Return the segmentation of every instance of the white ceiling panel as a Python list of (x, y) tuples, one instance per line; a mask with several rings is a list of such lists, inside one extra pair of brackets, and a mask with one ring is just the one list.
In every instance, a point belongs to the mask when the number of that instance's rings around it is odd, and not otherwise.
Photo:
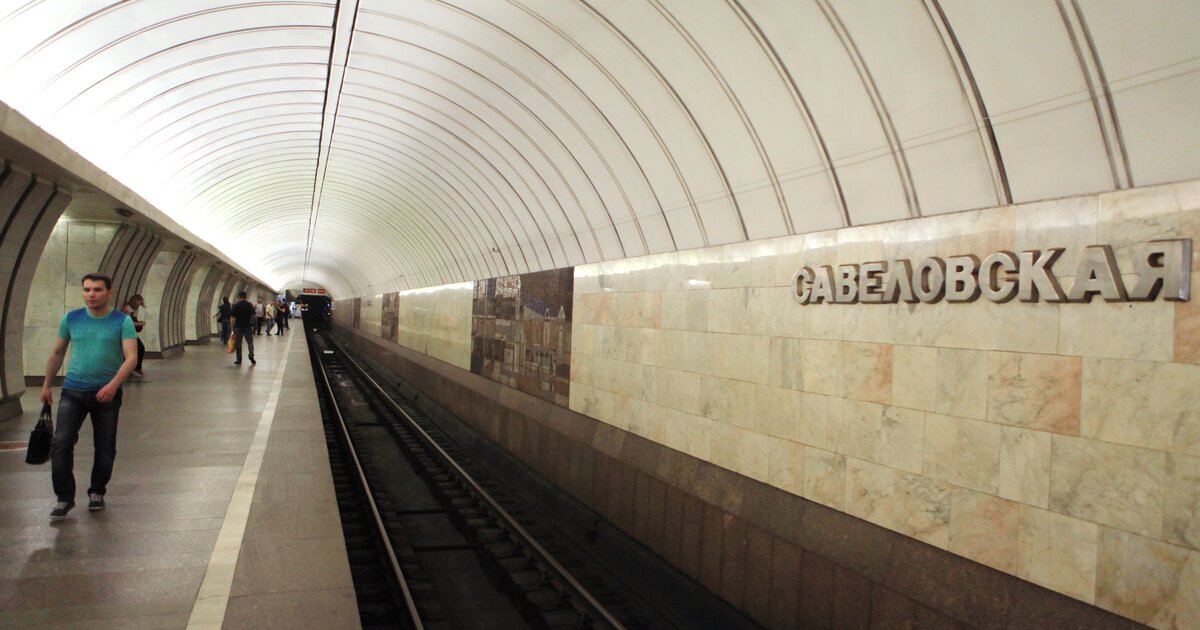
[(1200, 95), (1200, 5), (1189, 0), (1136, 3), (1117, 0), (1016, 0), (1004, 3), (819, 0), (545, 0), (81, 1), (0, 0), (0, 98), (267, 281), (320, 283), (340, 295), (367, 295), (543, 269), (1198, 177), (1200, 125), (1193, 112)]

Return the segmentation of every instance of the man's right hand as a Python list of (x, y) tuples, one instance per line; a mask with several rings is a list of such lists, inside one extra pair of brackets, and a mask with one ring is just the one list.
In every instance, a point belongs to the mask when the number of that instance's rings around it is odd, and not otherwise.
[(45, 404), (49, 405), (53, 404), (52, 393), (49, 387), (44, 386), (41, 390), (40, 397), (41, 402)]

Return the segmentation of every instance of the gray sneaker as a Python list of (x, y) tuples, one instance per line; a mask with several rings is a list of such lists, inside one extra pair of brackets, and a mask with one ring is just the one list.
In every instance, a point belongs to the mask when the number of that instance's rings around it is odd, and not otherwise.
[(69, 511), (75, 506), (74, 502), (60, 502), (57, 503), (55, 508), (50, 512), (50, 521), (56, 521), (65, 519)]
[(94, 494), (89, 494), (89, 502), (88, 507), (89, 511), (96, 511), (103, 510), (105, 507), (104, 495), (92, 493)]

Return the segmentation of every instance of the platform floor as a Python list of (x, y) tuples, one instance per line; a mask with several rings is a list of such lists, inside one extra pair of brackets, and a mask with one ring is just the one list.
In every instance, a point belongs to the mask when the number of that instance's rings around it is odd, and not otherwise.
[[(116, 462), (105, 511), (88, 513), (86, 492), (92, 461), (90, 422), (84, 425), (76, 451), (77, 506), (65, 520), (52, 524), (47, 517), (54, 504), (49, 463), (37, 467), (24, 464), (24, 450), (0, 451), (0, 628), (358, 628), (359, 622), (305, 340), (297, 322), (284, 336), (256, 336), (257, 366), (237, 366), (219, 343), (188, 347), (182, 356), (167, 360), (145, 360), (146, 379), (127, 383), (119, 426)], [(23, 395), (24, 417), (0, 422), (0, 442), (26, 440), (40, 409), (36, 386)]]

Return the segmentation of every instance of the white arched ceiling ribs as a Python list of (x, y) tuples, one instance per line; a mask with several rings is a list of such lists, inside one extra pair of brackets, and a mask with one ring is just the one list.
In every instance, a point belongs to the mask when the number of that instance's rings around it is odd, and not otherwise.
[[(442, 136), (432, 134), (421, 128), (411, 125), (405, 120), (386, 114), (378, 114), (383, 118), (401, 126), (393, 127), (380, 121), (361, 120), (365, 125), (381, 127), (393, 133), (395, 137), (402, 138), (416, 142), (425, 147), (441, 158), (444, 167), (457, 166), (479, 189), (490, 188), (494, 194), (485, 196), (493, 205), (503, 200), (509, 211), (508, 215), (494, 205), (501, 216), (519, 218), (520, 214), (499, 182), (488, 176), (484, 169), (491, 166), (475, 149), (457, 138), (452, 142), (445, 142)], [(526, 244), (536, 254), (540, 254), (543, 248), (549, 260), (549, 265), (538, 257), (538, 269), (554, 268), (556, 264), (549, 242), (531, 209), (522, 204), (517, 204), (525, 209), (529, 221), (540, 240), (533, 239), (525, 221), (517, 221), (525, 238), (512, 244), (523, 251)], [(498, 178), (517, 198), (518, 202), (522, 201), (510, 182), (502, 174), (497, 173)], [(479, 160), (471, 159), (470, 153), (475, 153)], [(402, 128), (410, 129), (411, 133), (403, 132)], [(469, 154), (462, 153), (458, 148), (465, 149)], [(370, 141), (370, 137), (360, 139)], [(422, 140), (418, 135), (427, 139)]]
[[(401, 60), (385, 56), (356, 52), (356, 60), (365, 57), (376, 58), (416, 70), (453, 86), (472, 99), (475, 104), (483, 107), (497, 116), (525, 140), (525, 144), (541, 157), (545, 166), (552, 170), (574, 202), (584, 222), (597, 253), (597, 257), (589, 257), (584, 253), (584, 262), (607, 259), (593, 223), (588, 214), (584, 203), (567, 176), (558, 165), (522, 126), (482, 96), (438, 73)], [(366, 73), (383, 77), (433, 96), (443, 107), (459, 111), (484, 126), (511, 146), (515, 152), (524, 157), (525, 153), (515, 146), (495, 127), (462, 103), (460, 99), (454, 99), (417, 82), (360, 67), (355, 68), (355, 73)], [(513, 103), (525, 110), (555, 142), (572, 161), (587, 184), (588, 189), (603, 209), (609, 224), (614, 222), (606, 201), (593, 180), (559, 136), (543, 121), (534, 115), (516, 98), (506, 92), (512, 99)], [(628, 254), (618, 235), (619, 257), (624, 259)], [(413, 98), (401, 93), (375, 87), (370, 87), (403, 98)], [(489, 82), (496, 90), (504, 90), (497, 84)], [(537, 173), (538, 167), (526, 162)], [(422, 103), (429, 108), (434, 106), (427, 103)]]
[(262, 189), (266, 187), (261, 182), (282, 182), (289, 186), (301, 185), (305, 187), (311, 185), (311, 174), (314, 161), (310, 158), (298, 158), (290, 160), (281, 160), (270, 162), (259, 162), (252, 167), (239, 172), (235, 176), (223, 178), (194, 187), (197, 198), (203, 198), (207, 204), (215, 208), (220, 207), (229, 196), (237, 193), (246, 188)]
[[(342, 170), (331, 175), (327, 183), (337, 186), (349, 197), (369, 195), (374, 204), (365, 204), (361, 208), (367, 218), (377, 219), (379, 226), (406, 233), (409, 243), (414, 243), (426, 252), (426, 260), (447, 259), (453, 264), (445, 264), (446, 269), (457, 268), (457, 273), (438, 280), (441, 284), (453, 279), (470, 277), (456, 252), (464, 252), (465, 248), (455, 232), (450, 229), (439, 229), (429, 217), (419, 212), (403, 213), (403, 217), (410, 220), (419, 233), (414, 235), (403, 229), (393, 214), (401, 214), (397, 210), (410, 207), (399, 195), (376, 181), (358, 175), (351, 171)], [(457, 242), (454, 247), (446, 239), (447, 233)], [(383, 231), (373, 230), (369, 232), (372, 236), (381, 235)], [(443, 228), (450, 227), (443, 222)], [(435, 246), (440, 241), (441, 247)]]
[[(623, 43), (639, 59), (658, 81), (660, 85), (679, 109), (705, 149), (706, 154), (723, 185), (723, 194), (731, 203), (741, 229), (740, 240), (747, 240), (748, 234), (740, 205), (731, 185), (728, 176), (707, 135), (676, 88), (666, 78), (663, 73), (652, 61), (642, 48), (636, 44), (604, 14), (598, 10), (587, 0), (578, 1), (591, 12), (593, 16)], [(689, 201), (695, 205), (698, 223), (700, 228), (703, 245), (713, 244), (698, 208), (697, 198), (689, 194)]]
[[(123, 89), (111, 95), (97, 106), (104, 109), (141, 88), (150, 85), (171, 75), (189, 70), (201, 71), (198, 67), (216, 61), (228, 61), (245, 55), (256, 56), (287, 52), (325, 53), (327, 49), (323, 47), (311, 46), (281, 45), (277, 46), (264, 46), (223, 52), (199, 58), (190, 59), (145, 76)], [(93, 90), (114, 80), (123, 74), (132, 73), (133, 69), (149, 62), (163, 58), (167, 52), (181, 52), (185, 48), (180, 45), (163, 50), (156, 50), (149, 54), (115, 70), (106, 76), (89, 85), (66, 101), (55, 113), (70, 106)], [(261, 64), (252, 67), (260, 68), (281, 65), (306, 65), (310, 62), (295, 61), (282, 64)], [(213, 42), (216, 37), (209, 37), (202, 40), (205, 44)], [(210, 73), (205, 71), (203, 77)]]
[[(191, 158), (190, 161), (177, 167), (174, 171), (182, 176), (186, 176), (190, 169), (201, 169), (212, 164), (223, 157), (234, 158), (242, 145), (248, 145), (253, 148), (259, 148), (281, 142), (303, 141), (310, 144), (316, 142), (312, 138), (315, 134), (310, 132), (292, 131), (263, 134), (246, 138), (216, 147), (205, 153), (178, 157), (177, 160)], [(267, 141), (268, 138), (279, 138), (281, 139)], [(222, 155), (233, 152), (235, 155)], [(172, 165), (178, 161), (171, 161)]]
[[(589, 61), (593, 68), (606, 78), (614, 89), (620, 93), (631, 110), (635, 112), (649, 135), (653, 137), (662, 154), (667, 161), (685, 198), (693, 219), (704, 243), (708, 243), (696, 201), (689, 188), (678, 162), (668, 148), (666, 142), (644, 110), (621, 82), (587, 49), (549, 20), (514, 0), (506, 0), (511, 6), (520, 10), (554, 33), (564, 42), (569, 44), (577, 54)], [(582, 96), (587, 100), (619, 141), (631, 163), (635, 165), (653, 197), (655, 205), (667, 229), (672, 251), (678, 250), (678, 244), (670, 220), (657, 189), (627, 140), (610, 118), (593, 100), (580, 90)], [(579, 133), (586, 139), (593, 150), (600, 153), (590, 137), (579, 128)], [(630, 205), (632, 218), (637, 221), (638, 213), (626, 196), (626, 202)], [(616, 177), (608, 161), (603, 160), (611, 176)]]
[[(156, 140), (151, 147), (146, 145), (146, 149), (159, 149), (167, 153), (173, 153), (202, 137), (223, 132), (232, 132), (240, 126), (262, 125), (261, 119), (245, 116), (247, 109), (243, 109), (223, 113), (200, 122), (196, 126), (181, 128), (170, 135)], [(271, 119), (278, 122), (282, 119), (299, 119), (304, 122), (311, 121), (314, 126), (316, 109), (310, 111), (282, 112), (271, 112)], [(151, 132), (130, 144), (137, 146), (145, 145), (157, 134), (166, 131), (171, 125)]]
[(1082, 11), (1075, 0), (1066, 0), (1071, 4), (1069, 9), (1063, 0), (1057, 0), (1057, 6), (1069, 36), (1080, 66), (1080, 70), (1086, 82), (1109, 163), (1114, 189), (1134, 187), (1133, 177), (1112, 94), (1097, 51)]
[[(561, 117), (573, 127), (578, 135), (586, 141), (621, 192), (643, 251), (649, 251), (642, 226), (636, 219), (637, 213), (628, 200), (623, 187), (610, 166), (578, 121), (557, 99), (551, 97), (539, 83), (502, 58), (477, 44), (448, 30), (438, 28), (430, 24), (388, 13), (365, 10), (363, 12), (379, 15), (395, 22), (408, 24), (441, 36), (447, 40), (483, 56), (518, 78), (521, 87), (532, 90), (541, 96), (546, 104), (553, 106)], [(551, 130), (550, 126), (510, 90), (478, 69), (450, 55), (415, 42), (404, 41), (385, 33), (370, 32), (370, 34), (411, 47), (444, 60), (465, 71), (465, 76), (473, 76), (502, 93), (560, 142), (559, 136)], [(431, 0), (434, 4), (487, 27), (554, 70), (557, 77), (572, 87), (575, 93), (588, 103), (593, 111), (600, 111), (581, 88), (555, 65), (527, 42), (481, 16), (437, 0)], [(608, 205), (596, 189), (596, 193), (623, 258), (630, 253), (625, 244)], [(462, 83), (454, 82), (432, 70), (411, 64), (415, 68), (438, 77), (471, 95), (477, 100), (487, 103), (485, 99)], [(581, 206), (581, 212), (594, 238), (598, 240), (592, 223)], [(560, 203), (559, 207), (567, 224), (572, 223)], [(513, 128), (528, 137), (524, 129), (513, 122)], [(571, 151), (567, 149), (573, 161), (579, 163)], [(603, 257), (603, 249), (597, 241), (597, 248)], [(488, 105), (496, 112), (500, 109)], [(589, 177), (589, 184), (595, 189)], [(387, 55), (374, 55), (387, 58)]]
[[(573, 114), (556, 99), (552, 97), (540, 84), (514, 66), (481, 48), (473, 42), (444, 30), (436, 29), (427, 24), (410, 22), (432, 31), (488, 56), (521, 79), (525, 88), (535, 90), (575, 130), (577, 137), (581, 138), (604, 169), (612, 185), (619, 193), (625, 209), (632, 220), (637, 238), (641, 245), (641, 250), (630, 251), (621, 235), (609, 204), (595, 183), (593, 176), (584, 169), (578, 158), (558, 132), (554, 131), (552, 126), (503, 84), (457, 59), (415, 42), (402, 42), (408, 46), (452, 63), (467, 76), (478, 79), (510, 98), (512, 104), (522, 110), (534, 124), (550, 135), (580, 171), (604, 212), (608, 227), (612, 228), (619, 252), (618, 257), (624, 258), (637, 253), (645, 253), (650, 251), (641, 223), (637, 221), (637, 210), (631, 202), (624, 183), (617, 175), (605, 156)], [(522, 49), (539, 60), (547, 67), (553, 68), (554, 73), (564, 84), (569, 86), (582, 101), (587, 103), (592, 113), (600, 115), (605, 121), (608, 129), (619, 138), (619, 134), (584, 90), (561, 68), (527, 41), (489, 19), (450, 4), (438, 0), (437, 4), (481, 24), (505, 37), (507, 41)], [(564, 182), (569, 180), (533, 139), (524, 127), (482, 96), (462, 82), (456, 82), (444, 74), (435, 72), (431, 69), (392, 58), (387, 59), (428, 74), (472, 96), (474, 100), (503, 118), (512, 128), (530, 143), (547, 161)], [(574, 191), (574, 187), (568, 185), (571, 196), (575, 198), (588, 229), (596, 243), (599, 259), (609, 258), (600, 244), (599, 236), (595, 232), (596, 228)], [(418, 87), (434, 94), (438, 93), (423, 86)], [(584, 256), (584, 263), (595, 261)], [(439, 94), (440, 97), (452, 102), (451, 98)], [(482, 121), (481, 116), (475, 117)], [(662, 215), (660, 203), (659, 210)]]
[(333, 261), (340, 261), (350, 256), (354, 256), (348, 261), (365, 280), (355, 288), (366, 286), (409, 286), (413, 287), (430, 286), (419, 272), (410, 267), (410, 263), (414, 262), (414, 257), (410, 255), (401, 259), (391, 257), (397, 248), (384, 242), (379, 243), (384, 246), (380, 254), (381, 259), (370, 259), (364, 262), (361, 254), (364, 233), (356, 226), (347, 225), (343, 222), (331, 222), (331, 224), (320, 231), (314, 243), (314, 251), (307, 257), (311, 266), (328, 266)]
[(336, 128), (338, 109), (351, 47), (358, 15), (358, 0), (338, 0), (333, 15), (330, 46), (317, 151), (317, 161), (314, 176), (309, 222), (306, 235), (304, 272), (306, 276), (311, 257), (316, 227), (323, 195), (323, 188), (328, 166), (328, 156)]
[[(430, 164), (436, 165), (431, 171), (461, 195), (470, 195), (469, 207), (475, 210), (477, 218), (481, 209), (494, 226), (489, 232), (493, 238), (502, 231), (495, 228), (501, 224), (508, 230), (511, 240), (503, 240), (503, 247), (498, 242), (492, 252), (497, 253), (516, 248), (522, 265), (517, 272), (529, 271), (540, 268), (531, 265), (521, 244), (532, 242), (520, 221), (516, 227), (525, 236), (523, 241), (517, 234), (508, 215), (497, 206), (493, 195), (488, 195), (478, 181), (467, 172), (459, 161), (449, 159), (435, 147), (411, 136), (406, 136), (413, 142), (404, 142), (397, 138), (388, 138), (395, 146), (382, 142), (380, 137), (372, 135), (362, 136), (346, 134), (345, 138), (358, 141), (358, 143), (346, 143), (340, 140), (339, 145), (345, 144), (359, 148), (364, 153), (371, 153), (381, 149), (389, 151), (395, 156), (400, 156), (407, 167), (406, 172), (420, 171)], [(420, 147), (426, 150), (415, 155), (409, 153), (404, 149), (416, 149)], [(502, 256), (502, 260), (508, 270), (507, 258)], [(454, 179), (454, 183), (449, 182), (446, 177)]]
[[(549, 227), (555, 227), (545, 203), (541, 203), (533, 186), (521, 172), (521, 168), (509, 161), (503, 149), (498, 149), (480, 133), (461, 124), (458, 120), (419, 102), (428, 112), (419, 112), (414, 109), (399, 106), (394, 102), (357, 94), (352, 96), (355, 101), (362, 100), (396, 112), (400, 116), (392, 119), (422, 122), (426, 126), (431, 126), (441, 133), (468, 147), (509, 184), (513, 193), (523, 200), (525, 206), (535, 206), (544, 209)], [(565, 229), (554, 229), (555, 238), (563, 257), (563, 265), (580, 264), (586, 261), (578, 233), (554, 191), (545, 181), (538, 169), (531, 164), (526, 164), (533, 177), (552, 198), (553, 206), (561, 208)], [(564, 231), (569, 231), (578, 255), (573, 257), (563, 243)], [(409, 102), (416, 103), (401, 94), (377, 88), (371, 88)], [(344, 109), (348, 111), (362, 111), (369, 114), (375, 114), (379, 112), (347, 105)], [(462, 132), (449, 128), (451, 124), (463, 127), (463, 131), (471, 132), (475, 138), (466, 137)], [(489, 128), (498, 140), (507, 144), (507, 140), (495, 130)], [(512, 149), (509, 153), (524, 157), (516, 148), (508, 145)], [(432, 116), (442, 116), (446, 120), (436, 121)], [(417, 129), (423, 125), (412, 124)], [(491, 153), (485, 155), (484, 147)], [(558, 262), (551, 262), (556, 266), (560, 266)], [(508, 167), (504, 171), (501, 166)]]
[(953, 64), (958, 82), (975, 121), (984, 155), (987, 159), (998, 205), (1012, 204), (1012, 196), (1002, 156), (986, 103), (982, 97), (977, 82), (952, 26), (947, 19), (939, 0), (924, 0), (926, 12), (940, 35), (948, 56)]
[[(278, 2), (261, 2), (225, 6), (206, 9), (189, 13), (173, 15), (167, 19), (151, 23), (109, 40), (101, 47), (81, 56), (47, 80), (43, 86), (57, 82), (72, 71), (98, 56), (136, 38), (164, 28), (206, 16), (229, 12), (245, 13), (244, 9), (269, 8), (277, 6)], [(117, 2), (92, 14), (59, 31), (31, 49), (17, 61), (18, 63), (71, 34), (80, 26), (93, 23), (106, 13), (124, 8), (130, 3)], [(264, 26), (254, 26), (241, 29), (225, 30), (214, 36), (235, 36), (242, 33), (280, 29), (326, 29), (320, 24), (285, 24), (271, 23)], [(294, 1), (288, 3), (289, 10), (306, 6), (320, 9), (320, 13), (327, 13), (330, 7), (327, 3)], [(164, 50), (189, 46), (208, 37), (201, 37), (182, 41)], [(154, 5), (150, 1), (143, 5)], [(242, 16), (243, 22), (248, 21)]]
[[(437, 248), (433, 246), (430, 236), (418, 227), (414, 230), (404, 223), (386, 220), (386, 213), (374, 201), (382, 202), (377, 195), (371, 194), (375, 199), (368, 197), (365, 191), (343, 185), (335, 177), (326, 180), (327, 200), (333, 212), (340, 211), (342, 203), (354, 209), (357, 220), (353, 230), (342, 230), (347, 234), (352, 234), (356, 240), (351, 246), (353, 251), (393, 250), (404, 252), (413, 252), (417, 254), (408, 259), (413, 263), (403, 268), (399, 259), (394, 257), (384, 265), (378, 257), (365, 264), (382, 270), (391, 267), (402, 268), (407, 277), (416, 277), (419, 282), (427, 286), (441, 284), (438, 277), (429, 271), (429, 266), (437, 267), (437, 261), (446, 261)], [(393, 247), (388, 247), (388, 243), (393, 243), (393, 237), (385, 237), (386, 233), (394, 235), (400, 242)], [(312, 252), (319, 257), (321, 251)], [(342, 227), (342, 222), (337, 222), (337, 227)], [(422, 267), (421, 262), (428, 263)]]
[(758, 23), (748, 12), (739, 0), (727, 0), (735, 13), (755, 38), (774, 68), (781, 81), (787, 88), (797, 111), (800, 115), (821, 158), (821, 167), (828, 176), (833, 195), (843, 226), (851, 226), (850, 218), (843, 189), (837, 171), (825, 140), (807, 104), (791, 71), (783, 61), (774, 45), (767, 37)]
[[(198, 195), (217, 185), (228, 176), (230, 172), (244, 173), (249, 169), (254, 167), (255, 161), (264, 160), (278, 156), (294, 156), (298, 150), (311, 150), (311, 141), (282, 141), (283, 146), (274, 146), (249, 153), (243, 153), (228, 161), (213, 166), (206, 171), (199, 171), (193, 174), (192, 179), (179, 182), (179, 185), (196, 191)], [(315, 165), (315, 157), (294, 159), (305, 160)], [(270, 145), (280, 145), (280, 142), (274, 142)], [(311, 185), (311, 177), (308, 177), (308, 185)], [(175, 181), (179, 178), (172, 177), (171, 181)]]
[[(667, 10), (659, 0), (648, 0), (655, 10), (665, 19), (690, 47), (693, 53), (703, 64), (730, 104), (752, 144), (765, 172), (765, 178), (776, 200), (786, 234), (795, 234), (795, 229), (787, 200), (770, 157), (745, 108), (725, 77), (704, 48), (674, 14)], [(747, 223), (739, 208), (738, 212), (746, 239), (750, 238)], [(756, 236), (776, 236), (779, 234), (761, 234)]]
[[(499, 226), (503, 224), (515, 240), (515, 234), (507, 223), (497, 223), (489, 213), (486, 217), (480, 214), (481, 204), (475, 204), (468, 200), (460, 186), (449, 181), (441, 170), (430, 168), (427, 160), (420, 159), (393, 147), (377, 145), (368, 146), (346, 141), (344, 137), (339, 142), (337, 149), (339, 153), (350, 153), (365, 161), (377, 161), (386, 168), (388, 163), (383, 161), (376, 149), (382, 148), (390, 152), (404, 168), (398, 172), (409, 175), (412, 183), (419, 184), (434, 196), (444, 200), (440, 207), (453, 210), (450, 214), (459, 220), (468, 232), (491, 242), (480, 246), (479, 252), (487, 251), (489, 255), (482, 257), (493, 272), (489, 277), (512, 274), (506, 257), (499, 257), (503, 273), (495, 265), (495, 257), (490, 254), (500, 251), (500, 243), (495, 236), (502, 231)], [(468, 213), (474, 214), (475, 221), (471, 221)], [(478, 234), (482, 227), (482, 235)]]
[[(222, 148), (239, 144), (245, 141), (256, 140), (290, 134), (314, 134), (318, 132), (315, 121), (299, 121), (285, 120), (244, 128), (235, 132), (226, 128), (226, 135), (215, 135), (215, 131), (198, 135), (168, 151), (166, 155), (177, 156), (188, 156), (208, 151), (212, 147)], [(246, 123), (237, 123), (244, 127)]]
[(860, 76), (863, 85), (870, 97), (883, 130), (898, 171), (905, 195), (909, 213), (911, 217), (921, 216), (916, 190), (901, 141), (868, 67), (837, 13), (828, 0), (815, 0), (833, 29)]
[[(340, 144), (331, 151), (331, 159), (334, 154), (340, 157), (344, 155), (357, 161), (356, 170), (367, 174), (381, 181), (386, 181), (391, 187), (380, 186), (400, 199), (402, 207), (419, 209), (443, 225), (459, 243), (459, 247), (463, 254), (470, 262), (474, 275), (465, 275), (455, 278), (461, 280), (488, 277), (500, 275), (492, 265), (479, 266), (478, 261), (482, 258), (481, 254), (490, 249), (479, 241), (479, 234), (471, 229), (460, 214), (461, 209), (455, 208), (449, 212), (440, 212), (439, 208), (444, 207), (450, 209), (453, 205), (428, 188), (422, 181), (415, 179), (411, 183), (421, 186), (422, 190), (418, 191), (415, 186), (395, 176), (375, 154), (367, 155), (357, 151), (346, 150)], [(465, 244), (467, 240), (471, 241), (471, 247)], [(470, 256), (469, 252), (478, 252)], [(374, 185), (380, 185), (377, 180)]]
[[(544, 269), (562, 266), (555, 258), (552, 246), (534, 212), (534, 206), (543, 213), (548, 224), (554, 227), (555, 223), (550, 216), (550, 209), (539, 203), (530, 203), (518, 190), (509, 177), (502, 172), (484, 155), (477, 148), (438, 125), (440, 130), (456, 138), (456, 144), (460, 144), (471, 153), (477, 156), (486, 168), (475, 165), (478, 172), (485, 178), (489, 168), (504, 185), (499, 187), (491, 178), (486, 178), (497, 188), (496, 192), (508, 200), (509, 196), (505, 191), (510, 192), (516, 203), (508, 201), (514, 217), (524, 216), (514, 210), (518, 207), (524, 210), (529, 221), (520, 221), (522, 225), (529, 223), (538, 233), (540, 241), (536, 241), (528, 237), (528, 228), (524, 228), (528, 244), (538, 256), (538, 268)], [(534, 85), (530, 79), (492, 53), (444, 30), (433, 28), (426, 24), (387, 14), (378, 14), (401, 23), (417, 27), (443, 37), (448, 41), (470, 49), (506, 69), (526, 84)], [(563, 244), (561, 230), (556, 229), (552, 231), (565, 264), (569, 264), (570, 258)], [(372, 35), (391, 42), (407, 43), (389, 34), (363, 30), (363, 35)], [(570, 226), (570, 220), (562, 206), (556, 205), (565, 223)], [(550, 259), (549, 264), (541, 261), (540, 252), (544, 248)], [(469, 157), (455, 151), (459, 158), (474, 162)], [(582, 249), (575, 234), (577, 245)], [(448, 144), (447, 149), (453, 150)]]

